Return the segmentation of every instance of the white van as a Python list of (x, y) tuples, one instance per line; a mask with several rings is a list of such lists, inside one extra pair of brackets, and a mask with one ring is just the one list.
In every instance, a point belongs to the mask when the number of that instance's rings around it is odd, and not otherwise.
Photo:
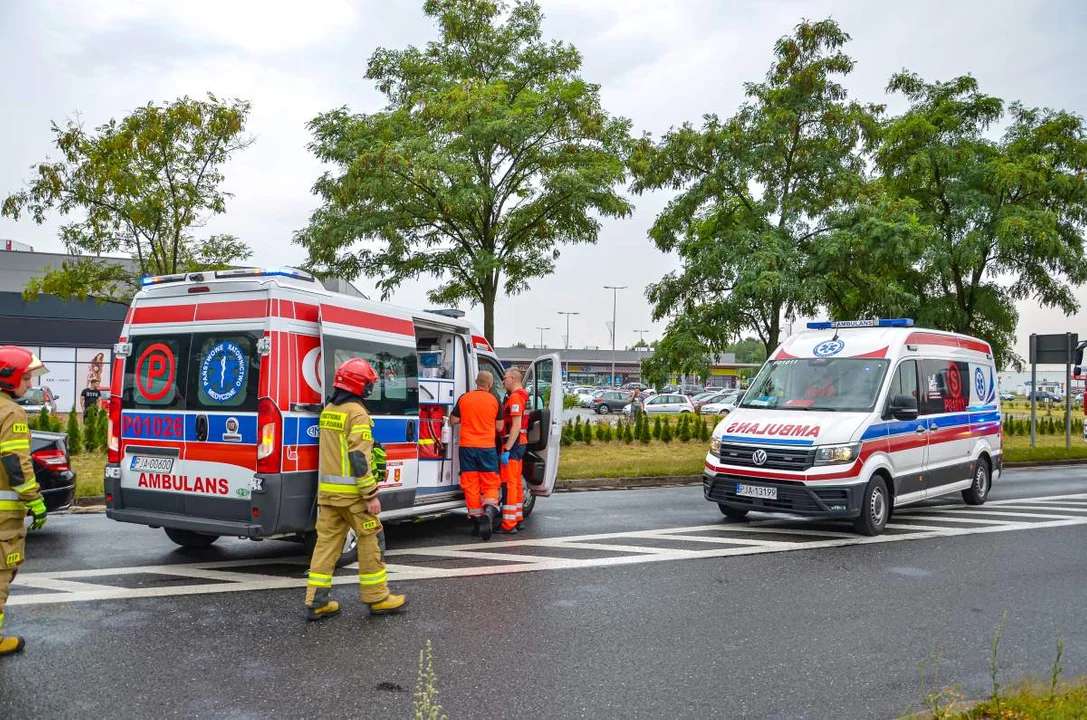
[(741, 518), (751, 510), (853, 520), (857, 531), (871, 536), (883, 532), (894, 508), (959, 491), (967, 504), (981, 505), (1002, 468), (1002, 427), (995, 366), (991, 347), (984, 341), (958, 334), (913, 328), (912, 319), (888, 319), (864, 321), (808, 323), (809, 330), (788, 338), (763, 366), (738, 407), (715, 427), (703, 474), (704, 494), (729, 518)]
[[(458, 479), (457, 435), (445, 422), (459, 396), (473, 387), (476, 372), (487, 369), (496, 377), (495, 392), (500, 393), (503, 367), (486, 338), (456, 313), (414, 311), (328, 291), (308, 273), (289, 268), (273, 270), (230, 270), (146, 278), (127, 315), (111, 372), (108, 450), (105, 484), (107, 518), (163, 528), (173, 541), (188, 548), (208, 545), (220, 536), (312, 540), (316, 511), (319, 413), (327, 392), (323, 384), (339, 364), (355, 356), (368, 359), (380, 378), (365, 404), (374, 421), (374, 436), (387, 452), (387, 477), (380, 487), (383, 519), (394, 520), (447, 512), (464, 506)], [(562, 402), (560, 357), (549, 353), (531, 362), (524, 381), (532, 403), (524, 469), (526, 518), (536, 498), (553, 492), (559, 459)]]

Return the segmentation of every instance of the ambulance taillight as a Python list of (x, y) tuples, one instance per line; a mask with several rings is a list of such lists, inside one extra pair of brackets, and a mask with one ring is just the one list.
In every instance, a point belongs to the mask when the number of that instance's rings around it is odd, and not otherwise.
[(121, 419), (121, 411), (122, 407), (121, 398), (117, 393), (110, 397), (108, 409), (107, 440), (107, 459), (109, 463), (121, 463), (120, 441)]
[(257, 472), (274, 474), (280, 472), (281, 462), (282, 417), (278, 408), (270, 398), (261, 398), (258, 402), (258, 424), (259, 432), (257, 454)]

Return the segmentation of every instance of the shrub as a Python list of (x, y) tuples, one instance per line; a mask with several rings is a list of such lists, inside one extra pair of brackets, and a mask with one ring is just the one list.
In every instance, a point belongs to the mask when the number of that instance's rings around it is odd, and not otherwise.
[(691, 425), (691, 417), (688, 413), (681, 416), (679, 431), (679, 440), (685, 443), (690, 442), (692, 438)]
[(578, 417), (575, 424), (573, 429), (572, 436), (574, 440), (579, 442), (583, 441), (583, 428), (581, 422), (580, 417)]
[(670, 443), (673, 439), (673, 433), (670, 421), (666, 416), (663, 420), (661, 427), (661, 440), (666, 443)]
[(632, 430), (631, 425), (629, 423), (624, 426), (623, 433), (622, 441), (626, 444), (631, 444), (634, 439), (634, 434)]
[(96, 446), (103, 451), (107, 450), (109, 419), (108, 414), (104, 412), (99, 412), (96, 417), (97, 426), (95, 440)]
[(84, 449), (88, 452), (94, 452), (98, 449), (97, 438), (97, 429), (98, 421), (97, 419), (99, 412), (96, 406), (92, 406), (84, 413), (83, 424), (83, 443)]
[(80, 454), (83, 450), (83, 436), (75, 406), (73, 406), (71, 411), (68, 416), (66, 432), (68, 436), (68, 446), (69, 454), (74, 456)]
[(643, 415), (641, 420), (640, 431), (638, 437), (639, 442), (643, 444), (649, 444), (651, 440), (651, 434), (650, 432), (648, 418)]
[(591, 445), (593, 441), (593, 429), (591, 424), (587, 422), (583, 428), (583, 440), (586, 445)]
[(652, 434), (653, 439), (661, 439), (662, 426), (661, 417), (657, 416), (655, 419)]

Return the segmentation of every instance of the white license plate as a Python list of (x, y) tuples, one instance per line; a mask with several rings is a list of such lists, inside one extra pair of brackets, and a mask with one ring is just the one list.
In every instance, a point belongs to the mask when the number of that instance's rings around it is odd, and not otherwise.
[(736, 494), (740, 496), (764, 499), (777, 500), (777, 488), (764, 486), (752, 485), (736, 483)]
[(172, 473), (174, 458), (166, 457), (157, 457), (133, 456), (131, 460), (130, 469), (134, 471), (166, 473)]

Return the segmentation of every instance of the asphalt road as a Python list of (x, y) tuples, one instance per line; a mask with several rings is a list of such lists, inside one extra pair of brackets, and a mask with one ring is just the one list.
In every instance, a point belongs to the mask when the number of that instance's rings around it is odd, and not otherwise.
[(742, 524), (726, 523), (697, 487), (565, 494), (539, 502), (527, 533), (482, 544), (468, 537), (463, 518), (451, 517), (388, 528), (393, 589), (408, 592), (412, 606), (404, 617), (370, 618), (355, 600), (353, 569), (339, 570), (334, 593), (346, 607), (340, 618), (305, 624), (301, 609), (306, 559), (291, 543), (224, 540), (199, 554), (177, 551), (160, 531), (115, 523), (100, 516), (58, 516), (33, 537), (8, 610), (7, 628), (29, 638), (25, 654), (0, 660), (0, 718), (295, 717), (408, 718), (421, 648), (431, 640), (440, 702), (449, 717), (588, 718), (634, 717), (887, 718), (922, 705), (919, 664), (939, 654), (941, 680), (974, 697), (989, 693), (989, 645), (1005, 611), (1008, 617), (1000, 656), (1001, 682), (1047, 674), (1059, 635), (1066, 641), (1062, 663), (1068, 675), (1087, 673), (1087, 632), (1082, 602), (1087, 579), (1087, 467), (1010, 472), (998, 482), (986, 507), (966, 509), (949, 500), (897, 513), (891, 533), (876, 539), (854, 537), (845, 526), (756, 517)]

